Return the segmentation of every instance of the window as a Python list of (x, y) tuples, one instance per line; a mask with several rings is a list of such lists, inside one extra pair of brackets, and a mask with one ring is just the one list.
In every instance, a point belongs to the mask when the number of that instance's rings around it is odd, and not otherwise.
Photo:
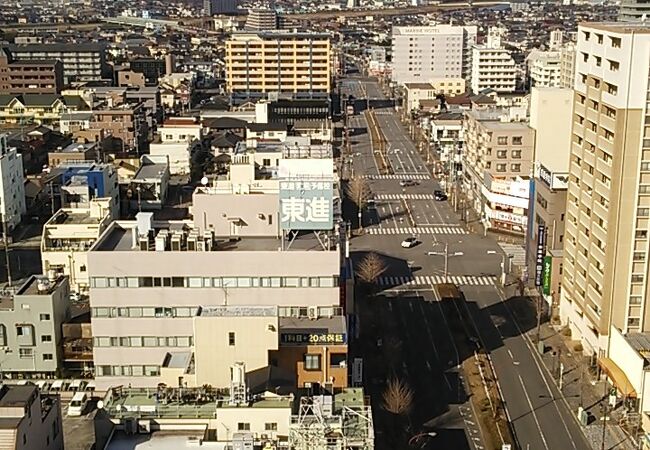
[(650, 208), (638, 208), (637, 213), (638, 216), (641, 217), (648, 217), (650, 214)]
[(42, 359), (45, 361), (49, 361), (53, 360), (53, 354), (48, 353), (44, 353), (42, 356)]
[(507, 164), (503, 163), (496, 165), (496, 171), (499, 172), (505, 172), (506, 170)]
[(271, 165), (271, 161), (270, 158), (264, 158), (262, 164), (262, 165), (267, 167)]
[(503, 159), (507, 158), (507, 150), (501, 150), (497, 151), (497, 158)]
[(250, 431), (250, 423), (240, 422), (239, 422), (237, 427), (238, 429), (238, 431)]
[(618, 71), (620, 66), (619, 62), (608, 60), (609, 64), (609, 67), (610, 71)]
[(173, 317), (173, 310), (172, 308), (164, 307), (156, 307), (154, 313), (155, 317)]
[(321, 355), (309, 354), (305, 354), (304, 360), (304, 364), (305, 370), (321, 370)]
[(617, 90), (618, 90), (617, 86), (610, 83), (606, 83), (607, 91), (609, 94), (613, 95), (617, 95)]
[(610, 43), (613, 48), (620, 48), (621, 46), (621, 38), (615, 37), (611, 37), (610, 35), (609, 40), (610, 38)]
[(39, 316), (39, 319), (42, 321), (47, 321), (51, 320), (51, 318), (50, 314), (45, 313), (41, 313)]
[(600, 44), (604, 43), (603, 42), (603, 35), (601, 34), (596, 34), (597, 39), (597, 43)]
[(265, 423), (265, 431), (277, 431), (277, 423), (273, 422), (271, 423)]
[(235, 332), (229, 332), (228, 334), (228, 338), (229, 346), (235, 346)]
[(640, 318), (629, 318), (628, 321), (628, 326), (635, 327), (641, 326), (640, 325)]
[(346, 366), (347, 356), (345, 353), (331, 353), (330, 356), (330, 366), (333, 367), (344, 367)]
[(19, 348), (19, 357), (22, 358), (32, 358), (33, 356), (33, 349), (29, 348)]
[(513, 150), (511, 153), (513, 159), (520, 159), (522, 154), (522, 151), (520, 150)]
[(514, 172), (519, 172), (521, 169), (521, 164), (511, 164), (511, 171)]
[(637, 274), (633, 274), (631, 277), (631, 282), (634, 283), (642, 283), (644, 278), (643, 275)]
[(0, 324), (0, 346), (7, 346), (7, 338), (6, 327), (4, 324)]
[(41, 338), (41, 342), (52, 342), (52, 336), (50, 335), (42, 335)]
[(507, 136), (499, 136), (497, 139), (497, 144), (500, 145), (507, 145), (508, 141), (508, 140)]
[(523, 137), (521, 136), (514, 136), (512, 139), (512, 144), (515, 145), (522, 145), (523, 139)]
[(159, 366), (144, 366), (144, 372), (145, 376), (159, 376), (160, 374), (160, 370)]

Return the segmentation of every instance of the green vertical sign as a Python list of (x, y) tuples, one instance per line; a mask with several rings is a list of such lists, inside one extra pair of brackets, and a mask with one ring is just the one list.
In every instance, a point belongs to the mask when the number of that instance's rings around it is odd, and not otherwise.
[(543, 262), (542, 280), (543, 294), (546, 295), (551, 295), (551, 278), (552, 260), (552, 256), (545, 256)]

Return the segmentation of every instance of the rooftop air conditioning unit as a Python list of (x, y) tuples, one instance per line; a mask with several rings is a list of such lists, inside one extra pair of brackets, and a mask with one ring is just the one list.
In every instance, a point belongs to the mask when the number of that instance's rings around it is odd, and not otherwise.
[(187, 239), (187, 251), (197, 251), (197, 236), (195, 235), (189, 235)]
[(171, 250), (174, 251), (181, 251), (181, 236), (178, 234), (173, 234), (171, 240)]
[(149, 240), (148, 236), (140, 236), (139, 241), (139, 247), (141, 251), (148, 251), (149, 249)]

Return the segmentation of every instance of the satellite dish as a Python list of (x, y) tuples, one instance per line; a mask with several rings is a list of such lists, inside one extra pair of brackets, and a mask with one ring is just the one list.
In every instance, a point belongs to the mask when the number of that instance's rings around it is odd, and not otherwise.
[(202, 177), (200, 181), (203, 186), (206, 186), (208, 183), (208, 178), (204, 176), (205, 177)]
[(99, 410), (103, 409), (104, 405), (103, 401), (101, 400), (99, 400), (96, 405)]

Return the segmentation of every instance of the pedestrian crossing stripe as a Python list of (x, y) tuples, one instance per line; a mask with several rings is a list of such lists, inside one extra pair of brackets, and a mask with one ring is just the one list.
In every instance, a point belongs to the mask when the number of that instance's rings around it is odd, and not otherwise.
[(468, 233), (464, 228), (452, 226), (435, 226), (433, 227), (408, 227), (386, 228), (373, 227), (367, 229), (368, 234), (375, 235), (411, 235), (448, 234), (463, 235)]
[(512, 257), (511, 260), (513, 265), (520, 266), (526, 266), (526, 251), (522, 246), (513, 244), (503, 243), (499, 243), (500, 248), (501, 247), (505, 254)]
[(375, 197), (376, 200), (396, 200), (400, 199), (417, 200), (435, 200), (435, 196), (432, 194), (376, 194)]
[(432, 178), (429, 174), (419, 173), (415, 174), (381, 174), (377, 175), (367, 174), (362, 176), (362, 178), (373, 180), (389, 179), (400, 180), (405, 180), (409, 179), (414, 180), (428, 180)]
[(423, 275), (419, 276), (385, 276), (378, 279), (379, 286), (400, 286), (402, 285), (413, 286), (432, 285), (446, 283), (453, 283), (457, 285), (480, 286), (486, 286), (495, 285), (496, 281), (496, 276), (482, 276), (460, 275), (449, 275), (446, 281), (444, 276), (440, 275), (430, 275), (428, 276)]

